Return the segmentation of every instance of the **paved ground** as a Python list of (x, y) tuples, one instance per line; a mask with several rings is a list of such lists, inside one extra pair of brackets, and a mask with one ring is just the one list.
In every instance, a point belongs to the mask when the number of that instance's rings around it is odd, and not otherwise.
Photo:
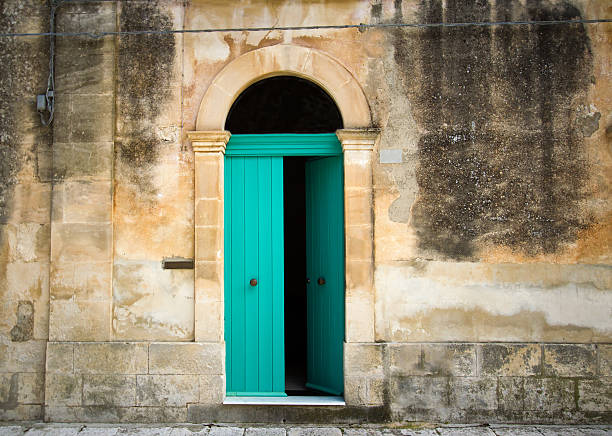
[(465, 425), (425, 426), (417, 428), (399, 428), (375, 426), (345, 427), (296, 426), (276, 427), (238, 427), (218, 425), (209, 426), (203, 425), (174, 425), (170, 426), (150, 425), (63, 424), (40, 424), (22, 425), (0, 424), (0, 436), (158, 436), (320, 436), (411, 436), (415, 435), (430, 436), (504, 436), (508, 435), (525, 436), (597, 436), (612, 435), (612, 426), (527, 426), (509, 425), (469, 426)]

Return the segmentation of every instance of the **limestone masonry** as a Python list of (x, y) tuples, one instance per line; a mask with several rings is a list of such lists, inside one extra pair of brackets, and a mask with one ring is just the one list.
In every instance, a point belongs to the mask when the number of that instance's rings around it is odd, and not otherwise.
[[(49, 68), (49, 36), (0, 37), (0, 420), (70, 422), (251, 422), (340, 424), (407, 421), (612, 424), (612, 23), (411, 28), (401, 27), (137, 34), (55, 37), (55, 114), (51, 128), (41, 125), (35, 98), (46, 91)], [(224, 406), (227, 373), (224, 317), (224, 154), (231, 135), (224, 126), (231, 105), (249, 85), (271, 76), (297, 76), (317, 84), (331, 96), (342, 115), (343, 127), (335, 133), (343, 149), (345, 264), (344, 406)], [(610, 0), (248, 0), (56, 1), (56, 32), (100, 32), (371, 24), (612, 19)], [(49, 32), (50, 4), (43, 0), (0, 1), (0, 34)], [(193, 269), (162, 269), (162, 259), (193, 259)]]

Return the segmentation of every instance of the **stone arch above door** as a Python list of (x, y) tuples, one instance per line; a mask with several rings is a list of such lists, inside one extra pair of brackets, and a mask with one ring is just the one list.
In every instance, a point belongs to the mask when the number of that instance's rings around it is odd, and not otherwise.
[(232, 61), (219, 72), (205, 93), (199, 108), (196, 125), (196, 131), (220, 131), (224, 129), (225, 120), (231, 106), (240, 93), (253, 83), (264, 78), (282, 75), (292, 75), (304, 78), (315, 83), (325, 90), (334, 100), (340, 110), (346, 129), (367, 128), (371, 126), (371, 118), (368, 104), (360, 85), (354, 77), (341, 63), (319, 50), (295, 45), (281, 44), (251, 51)]

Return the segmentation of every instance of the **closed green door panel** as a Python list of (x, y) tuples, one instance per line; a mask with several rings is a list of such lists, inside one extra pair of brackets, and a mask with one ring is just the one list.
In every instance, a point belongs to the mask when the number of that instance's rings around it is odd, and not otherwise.
[(339, 396), (343, 391), (344, 295), (344, 235), (343, 176), (342, 155), (311, 160), (306, 163), (307, 261), (307, 273), (310, 281), (307, 287), (307, 318), (308, 322), (307, 335), (307, 386)]
[[(278, 156), (247, 157), (237, 156), (227, 156), (225, 162), (225, 331), (226, 348), (227, 395), (255, 396), (284, 396), (284, 321), (283, 316), (284, 294), (283, 195), (283, 158)], [(255, 286), (250, 285), (251, 278), (258, 282)]]

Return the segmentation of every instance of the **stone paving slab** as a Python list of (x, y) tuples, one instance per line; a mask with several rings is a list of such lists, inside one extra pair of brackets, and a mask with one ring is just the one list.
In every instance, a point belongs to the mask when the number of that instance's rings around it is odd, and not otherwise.
[(452, 425), (424, 425), (420, 428), (373, 426), (355, 426), (347, 427), (325, 426), (240, 426), (218, 425), (198, 425), (192, 424), (161, 426), (157, 425), (143, 425), (127, 424), (123, 425), (101, 424), (44, 424), (40, 423), (27, 425), (4, 424), (0, 423), (0, 436), (558, 436), (612, 436), (612, 426), (551, 426), (529, 425), (494, 425), (488, 426)]

